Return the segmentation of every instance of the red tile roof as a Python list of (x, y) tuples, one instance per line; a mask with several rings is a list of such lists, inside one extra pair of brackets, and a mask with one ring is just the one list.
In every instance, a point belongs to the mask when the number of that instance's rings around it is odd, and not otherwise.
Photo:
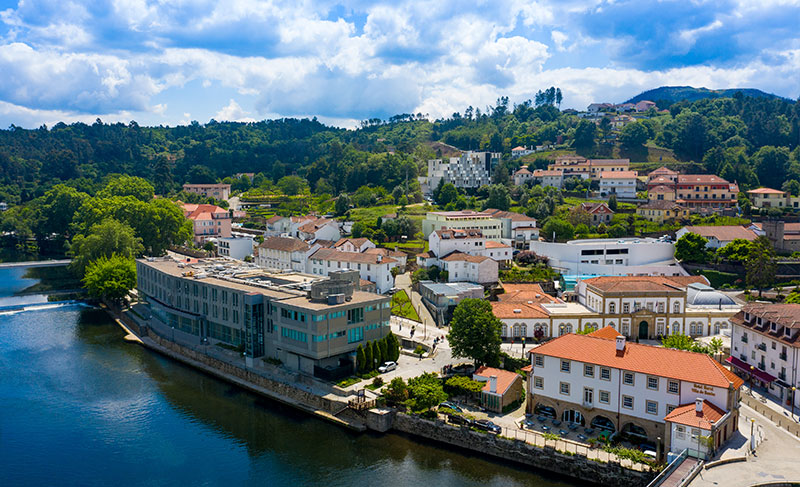
[(619, 355), (616, 349), (616, 342), (603, 338), (586, 335), (567, 334), (554, 339), (534, 349), (530, 353), (587, 363), (651, 375), (724, 388), (728, 388), (729, 383), (733, 382), (735, 388), (740, 387), (744, 381), (705, 354), (627, 342), (623, 354)]
[(648, 190), (649, 193), (675, 193), (674, 189), (669, 187), (665, 185), (658, 185)]
[(757, 238), (755, 232), (740, 225), (734, 225), (730, 226), (686, 226), (686, 231), (697, 234), (707, 238), (713, 237), (720, 241), (732, 241), (736, 239), (742, 239), (752, 241)]
[(747, 193), (756, 194), (785, 194), (785, 192), (783, 191), (773, 189), (764, 187), (760, 188), (759, 188), (752, 190), (747, 191)]
[(610, 326), (606, 326), (588, 334), (591, 336), (608, 340), (616, 341), (616, 338), (621, 335), (617, 330)]
[[(345, 252), (327, 248), (321, 248), (311, 255), (312, 259), (358, 263), (367, 264), (382, 264), (397, 263), (395, 259), (374, 254), (354, 252)], [(377, 262), (380, 257), (381, 261)]]
[(696, 411), (696, 404), (692, 403), (679, 406), (667, 415), (664, 419), (670, 422), (685, 425), (691, 427), (710, 430), (709, 423), (717, 423), (726, 413), (715, 405), (703, 399), (702, 404), (702, 412)]
[(282, 251), (286, 252), (303, 251), (307, 250), (310, 248), (308, 244), (300, 239), (289, 237), (267, 237), (258, 247), (259, 248)]
[(695, 283), (708, 284), (707, 278), (701, 276), (603, 276), (585, 279), (581, 281), (596, 288), (604, 292), (632, 292), (655, 291), (673, 291), (687, 287), (688, 284)]
[(488, 257), (482, 256), (475, 256), (463, 253), (459, 251), (455, 251), (443, 258), (439, 259), (447, 262), (460, 261), (464, 261), (474, 263), (481, 263), (487, 260), (493, 260)]
[(499, 301), (504, 302), (525, 302), (532, 301), (535, 303), (558, 303), (563, 301), (544, 292), (540, 285), (535, 283), (517, 284), (504, 283), (503, 286), (505, 293), (497, 295)]
[[(473, 375), (488, 378), (493, 375), (497, 377), (497, 385), (496, 392), (503, 395), (516, 380), (521, 379), (521, 376), (513, 372), (500, 369), (483, 366), (476, 370)], [(482, 390), (485, 392), (490, 392), (490, 385), (488, 379)]]
[(338, 247), (342, 246), (348, 242), (348, 241), (352, 243), (356, 248), (360, 248), (363, 244), (369, 241), (367, 238), (340, 238), (334, 245), (334, 247)]
[(218, 206), (207, 204), (183, 204), (183, 210), (186, 217), (191, 220), (209, 220), (212, 218), (212, 214), (222, 216), (228, 214), (228, 211)]
[(702, 183), (706, 184), (710, 183), (721, 184), (730, 184), (727, 180), (715, 175), (684, 174), (685, 175), (678, 175), (677, 180), (677, 184), (683, 184)]
[(491, 302), (493, 313), (498, 319), (534, 319), (539, 318), (544, 319), (548, 319), (549, 315), (542, 307), (535, 303), (530, 305), (528, 302), (499, 301), (497, 302)]
[(510, 246), (501, 242), (494, 241), (490, 240), (489, 240), (485, 242), (485, 248), (510, 248)]
[(515, 222), (536, 222), (536, 219), (519, 213), (507, 211), (498, 210), (498, 209), (489, 208), (483, 211), (489, 214), (496, 218), (509, 219)]
[(631, 179), (637, 177), (637, 171), (602, 171), (600, 174), (600, 179)]

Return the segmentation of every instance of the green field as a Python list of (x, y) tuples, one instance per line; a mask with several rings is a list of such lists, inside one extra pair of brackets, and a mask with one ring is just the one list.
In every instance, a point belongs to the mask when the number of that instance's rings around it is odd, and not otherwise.
[(409, 319), (414, 321), (421, 322), (421, 320), (417, 312), (414, 308), (405, 290), (400, 290), (392, 296), (391, 306), (391, 314), (397, 316)]

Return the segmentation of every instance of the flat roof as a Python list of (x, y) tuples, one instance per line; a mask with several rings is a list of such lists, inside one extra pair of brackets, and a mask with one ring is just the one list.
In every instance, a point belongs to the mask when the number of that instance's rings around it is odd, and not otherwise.
[(422, 281), (418, 284), (436, 294), (447, 295), (454, 293), (457, 294), (461, 292), (469, 291), (477, 289), (483, 290), (483, 286), (479, 284), (466, 282), (448, 283), (436, 283), (432, 282), (428, 283)]
[(583, 239), (566, 241), (566, 244), (573, 245), (592, 245), (615, 244), (646, 244), (661, 243), (656, 239), (648, 237), (641, 238), (629, 237), (613, 239)]
[(389, 298), (382, 295), (361, 291), (354, 291), (351, 300), (337, 305), (328, 304), (327, 301), (311, 301), (305, 296), (300, 296), (282, 300), (281, 304), (293, 305), (302, 308), (316, 310), (323, 310), (341, 307), (346, 307), (351, 305), (371, 302), (381, 300), (388, 300)]

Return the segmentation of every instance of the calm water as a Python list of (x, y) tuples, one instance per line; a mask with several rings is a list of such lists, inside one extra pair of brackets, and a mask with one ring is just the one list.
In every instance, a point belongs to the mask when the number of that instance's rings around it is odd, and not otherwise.
[[(569, 486), (564, 480), (545, 477), (508, 465), (425, 445), (401, 436), (358, 435), (296, 412), (203, 375), (123, 340), (123, 333), (100, 311), (72, 306), (0, 315), (0, 486), (81, 485), (124, 486), (155, 485), (407, 486)], [(19, 281), (20, 269), (0, 270), (0, 300), (32, 283)]]

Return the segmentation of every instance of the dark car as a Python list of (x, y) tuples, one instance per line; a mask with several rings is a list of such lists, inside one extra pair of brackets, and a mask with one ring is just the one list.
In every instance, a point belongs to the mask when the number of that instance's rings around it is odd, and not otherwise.
[(463, 412), (462, 408), (451, 402), (443, 402), (438, 406), (441, 408), (448, 408), (456, 412), (461, 413)]
[(457, 414), (447, 414), (447, 421), (453, 424), (462, 425), (471, 425), (473, 421), (468, 418)]
[(486, 419), (482, 419), (474, 422), (473, 424), (476, 428), (492, 433), (496, 434), (500, 434), (502, 430), (501, 427)]

